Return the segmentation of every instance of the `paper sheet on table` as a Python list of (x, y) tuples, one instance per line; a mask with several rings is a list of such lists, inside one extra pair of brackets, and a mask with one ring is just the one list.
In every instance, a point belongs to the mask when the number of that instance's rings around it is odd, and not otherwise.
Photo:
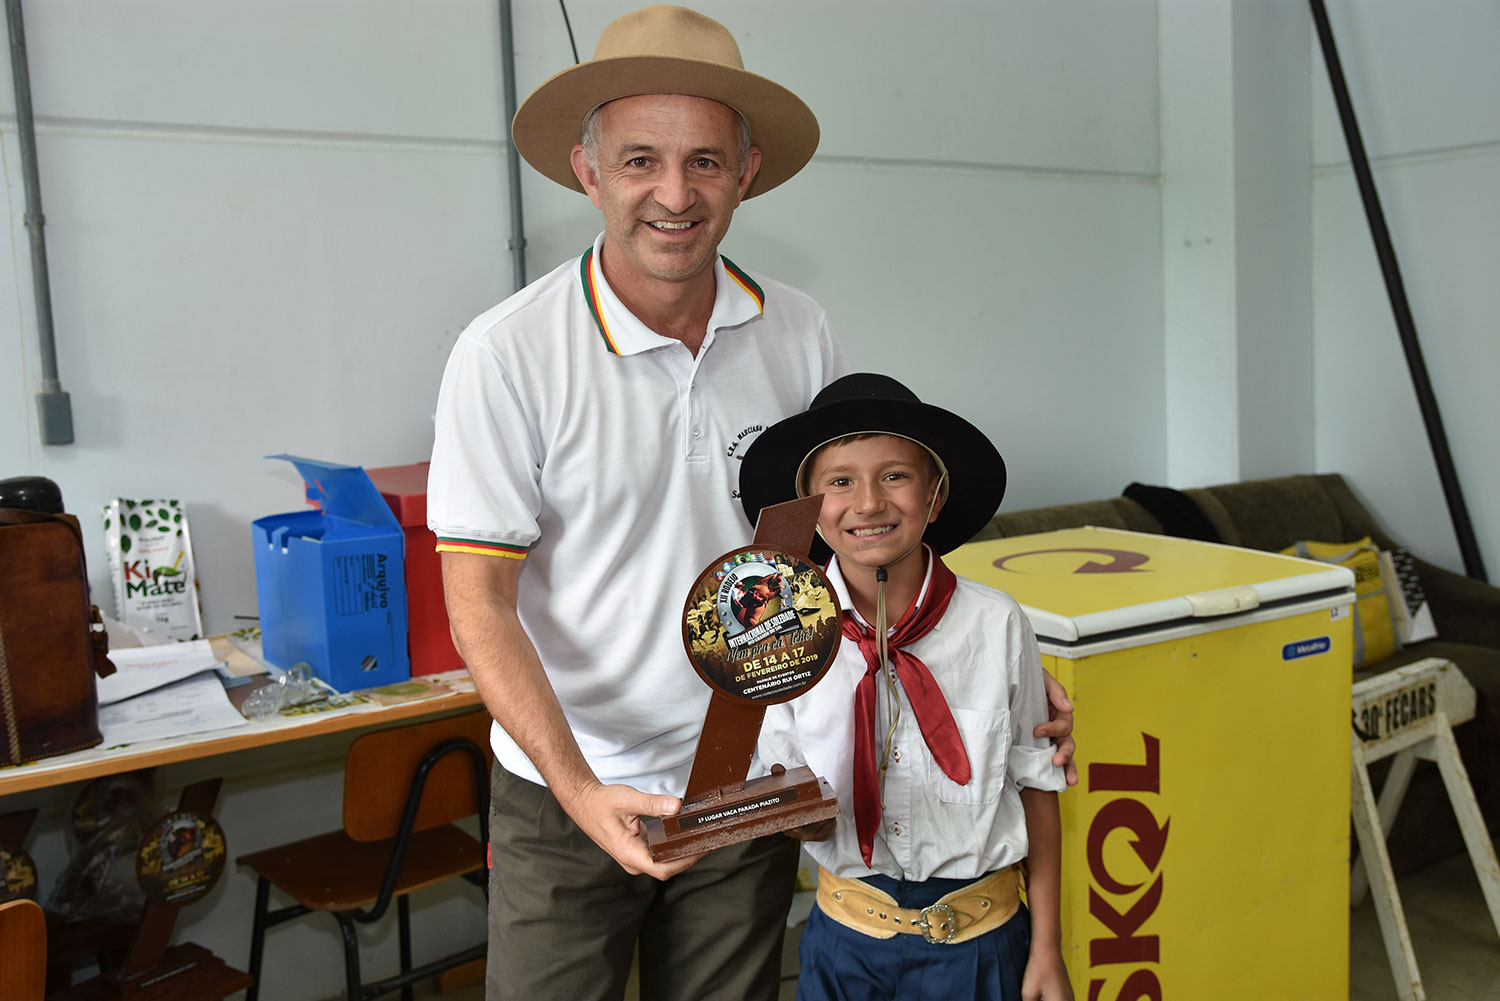
[(255, 642), (254, 655), (248, 652), (234, 637), (227, 635), (208, 637), (213, 651), (223, 666), (220, 671), (221, 676), (236, 677), (249, 677), (267, 674), (270, 670), (269, 665), (259, 659), (260, 651), (259, 640)]
[(180, 680), (203, 671), (212, 671), (220, 662), (207, 639), (136, 648), (112, 649), (108, 655), (118, 670), (108, 677), (98, 679), (97, 688), (100, 706), (106, 706)]
[(211, 672), (192, 676), (169, 685), (101, 708), (99, 714), (99, 723), (105, 747), (154, 739), (181, 736), (248, 725), (247, 721), (231, 704), (217, 675)]

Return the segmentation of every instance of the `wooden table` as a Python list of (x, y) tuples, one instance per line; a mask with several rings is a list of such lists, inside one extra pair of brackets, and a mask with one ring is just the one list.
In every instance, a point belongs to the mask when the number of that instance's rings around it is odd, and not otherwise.
[[(365, 702), (318, 712), (248, 721), (244, 727), (109, 747), (97, 747), (14, 766), (0, 767), (0, 813), (5, 796), (168, 764), (277, 745), (319, 736), (391, 725), (419, 719), (467, 712), (483, 705), (463, 671), (427, 678), (454, 685), (457, 690), (387, 705)], [(78, 1001), (135, 997), (157, 1001), (183, 997), (222, 998), (249, 985), (249, 976), (229, 967), (209, 951), (190, 943), (168, 947), (177, 908), (165, 908), (149, 902), (139, 927), (97, 927), (77, 943), (79, 955), (93, 957), (101, 940), (132, 942), (130, 955), (147, 974), (165, 964), (182, 966), (181, 975), (163, 981), (159, 989), (146, 990), (133, 980), (117, 984), (102, 975), (56, 996)], [(177, 984), (192, 981), (188, 994), (174, 993)], [(153, 905), (161, 912), (149, 920)], [(216, 796), (219, 779), (211, 780)]]
[(166, 738), (113, 747), (97, 747), (14, 766), (0, 767), (0, 797), (12, 794), (177, 762), (197, 759), (344, 731), (374, 727), (474, 708), (482, 704), (474, 691), (456, 691), (449, 694), (383, 706), (367, 703), (298, 716), (249, 721), (247, 726), (177, 738)]

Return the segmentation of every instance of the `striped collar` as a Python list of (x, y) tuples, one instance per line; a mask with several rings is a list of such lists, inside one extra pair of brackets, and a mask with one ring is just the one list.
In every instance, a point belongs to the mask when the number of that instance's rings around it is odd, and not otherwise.
[[(580, 282), (585, 303), (607, 351), (617, 355), (633, 354), (661, 346), (670, 341), (649, 329), (624, 307), (607, 284), (598, 261), (603, 239), (602, 233), (580, 259)], [(760, 285), (746, 272), (720, 254), (714, 262), (716, 296), (708, 327), (710, 331), (741, 324), (764, 312), (765, 294)]]

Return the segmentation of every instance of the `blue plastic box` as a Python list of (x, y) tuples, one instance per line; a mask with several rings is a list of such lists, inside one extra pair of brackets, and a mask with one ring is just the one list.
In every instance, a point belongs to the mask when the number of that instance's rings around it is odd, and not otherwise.
[(320, 679), (342, 692), (385, 685), (409, 679), (403, 530), (363, 468), (279, 455), (297, 468), (306, 483), (307, 497), (321, 509), (267, 516), (252, 522), (263, 653), (270, 662), (284, 669), (305, 661)]

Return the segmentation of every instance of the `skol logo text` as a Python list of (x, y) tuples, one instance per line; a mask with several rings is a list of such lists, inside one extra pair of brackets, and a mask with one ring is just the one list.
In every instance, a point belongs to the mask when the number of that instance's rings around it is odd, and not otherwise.
[[(1089, 942), (1089, 1001), (1164, 1001), (1159, 975), (1162, 952), (1160, 937), (1151, 931), (1150, 920), (1160, 906), (1164, 895), (1163, 859), (1168, 838), (1169, 820), (1158, 822), (1150, 806), (1161, 794), (1161, 745), (1158, 738), (1142, 732), (1144, 761), (1137, 763), (1092, 763), (1088, 769), (1088, 793), (1127, 793), (1110, 800), (1095, 813), (1087, 834), (1090, 914), (1100, 925)], [(1144, 869), (1144, 879), (1135, 863), (1110, 865), (1105, 853), (1106, 841), (1116, 829), (1130, 833), (1130, 846)]]

